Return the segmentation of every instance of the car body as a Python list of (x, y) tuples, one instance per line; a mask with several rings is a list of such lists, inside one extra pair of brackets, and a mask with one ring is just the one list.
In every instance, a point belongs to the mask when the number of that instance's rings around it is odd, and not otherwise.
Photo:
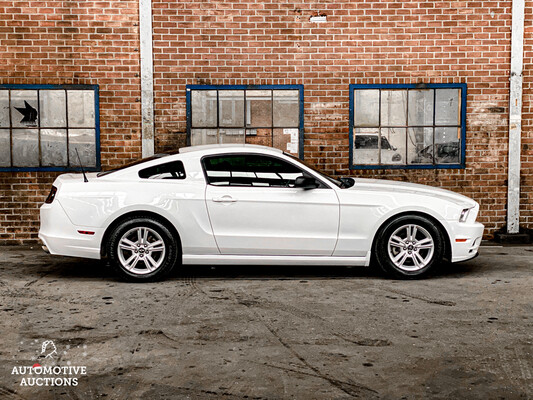
[[(87, 183), (81, 174), (64, 174), (57, 178), (47, 202), (40, 208), (41, 224), (39, 236), (51, 254), (99, 259), (108, 256), (120, 272), (126, 259), (139, 260), (139, 251), (153, 249), (154, 258), (160, 261), (171, 253), (168, 270), (176, 264), (299, 264), (369, 266), (374, 256), (381, 265), (388, 251), (390, 259), (404, 258), (405, 268), (385, 268), (398, 277), (415, 277), (426, 273), (427, 268), (416, 268), (422, 258), (431, 258), (431, 265), (445, 257), (454, 262), (470, 259), (477, 254), (483, 232), (483, 225), (476, 222), (479, 206), (473, 199), (445, 190), (417, 184), (383, 180), (344, 178), (342, 182), (324, 175), (291, 156), (273, 148), (249, 145), (207, 145), (182, 148), (176, 154), (152, 157), (114, 171), (87, 174)], [(124, 273), (130, 279), (158, 277), (155, 261), (145, 272), (140, 265), (135, 273)], [(421, 250), (423, 257), (414, 257), (409, 250), (418, 244), (433, 244), (432, 250)], [(404, 230), (390, 237), (388, 244), (380, 245), (384, 233), (393, 228)], [(415, 238), (409, 238), (410, 230), (415, 230)]]

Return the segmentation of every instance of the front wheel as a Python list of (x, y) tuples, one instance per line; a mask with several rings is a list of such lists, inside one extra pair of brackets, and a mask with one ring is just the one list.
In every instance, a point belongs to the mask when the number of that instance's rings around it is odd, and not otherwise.
[(108, 252), (111, 264), (118, 273), (124, 278), (131, 281), (151, 281), (161, 279), (170, 272), (177, 262), (178, 258), (178, 243), (168, 228), (155, 219), (149, 218), (131, 218), (120, 223), (111, 234), (108, 244)]
[(431, 220), (421, 216), (413, 215), (406, 215), (391, 221), (382, 228), (378, 235), (374, 251), (376, 259), (383, 271), (396, 278), (409, 279), (421, 278), (428, 274), (430, 270), (434, 270), (441, 262), (444, 252), (444, 241), (441, 233)]

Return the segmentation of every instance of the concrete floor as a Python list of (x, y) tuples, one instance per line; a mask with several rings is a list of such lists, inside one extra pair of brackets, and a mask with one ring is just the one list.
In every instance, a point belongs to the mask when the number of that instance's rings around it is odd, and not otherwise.
[[(92, 398), (193, 399), (336, 399), (353, 398), (409, 399), (430, 398), (453, 399), (527, 399), (533, 397), (533, 247), (490, 247), (483, 247), (477, 259), (450, 267), (431, 279), (410, 282), (387, 280), (364, 268), (272, 267), (189, 267), (172, 275), (165, 283), (130, 284), (118, 281), (100, 262), (50, 256), (37, 249), (0, 247), (0, 356), (1, 362), (0, 399)], [(14, 366), (32, 366), (36, 361), (43, 366), (86, 366), (87, 375), (76, 375), (79, 386), (20, 386), (21, 379), (31, 376), (13, 374)], [(51, 348), (40, 354), (45, 340), (53, 340), (57, 353), (44, 358)]]

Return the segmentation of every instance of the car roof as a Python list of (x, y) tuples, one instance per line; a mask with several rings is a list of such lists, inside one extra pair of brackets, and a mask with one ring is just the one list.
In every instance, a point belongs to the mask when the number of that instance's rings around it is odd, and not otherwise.
[(283, 151), (279, 149), (267, 146), (256, 145), (248, 144), (212, 144), (208, 145), (199, 145), (179, 148), (179, 154), (198, 152), (207, 153), (217, 153), (221, 151), (226, 152), (245, 152), (251, 150), (259, 151), (269, 153), (277, 153), (275, 154), (283, 153)]

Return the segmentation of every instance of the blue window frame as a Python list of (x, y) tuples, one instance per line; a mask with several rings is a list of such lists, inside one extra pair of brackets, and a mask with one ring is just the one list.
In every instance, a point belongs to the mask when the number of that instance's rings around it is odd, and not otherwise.
[(299, 157), (303, 160), (304, 114), (304, 85), (186, 85), (187, 140), (189, 145), (224, 143), (241, 143), (256, 144), (275, 147)]
[(0, 90), (0, 171), (81, 171), (79, 159), (86, 171), (96, 171), (100, 169), (99, 85), (30, 85), (2, 84)]
[(467, 84), (387, 84), (377, 85), (351, 84), (349, 111), (350, 169), (416, 169), (465, 168), (465, 144)]

